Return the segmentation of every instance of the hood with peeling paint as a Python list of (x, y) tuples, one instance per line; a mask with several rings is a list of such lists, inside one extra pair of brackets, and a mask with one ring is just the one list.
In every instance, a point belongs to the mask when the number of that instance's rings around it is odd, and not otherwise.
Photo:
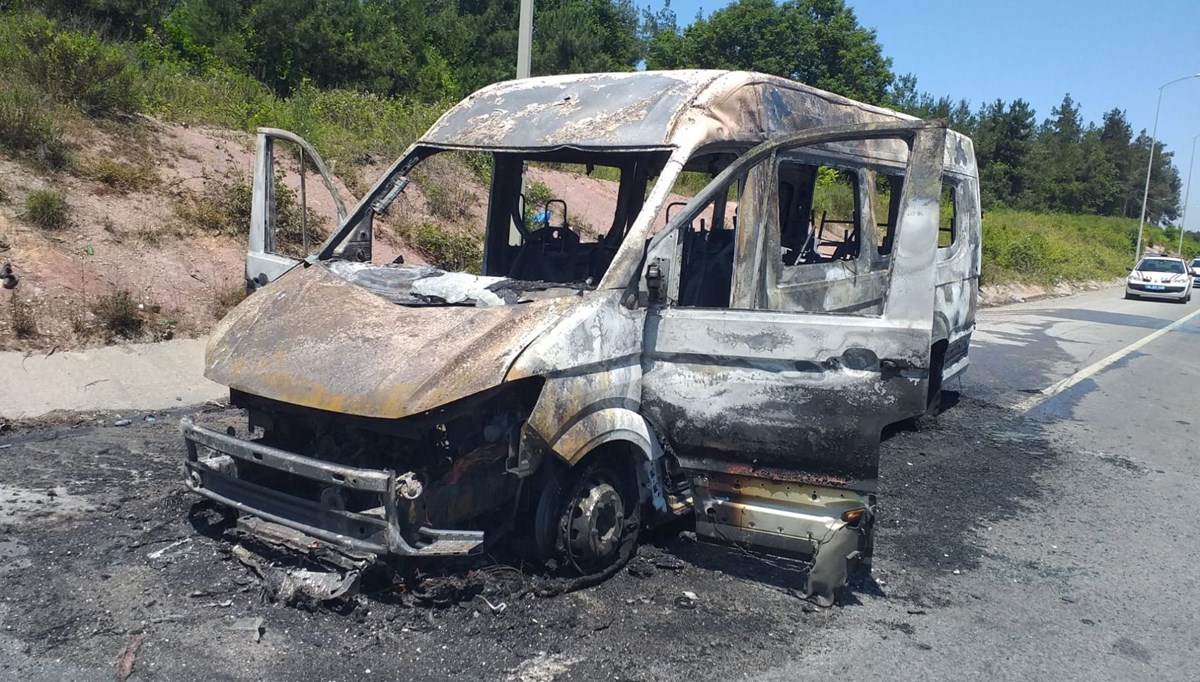
[(396, 304), (331, 272), (326, 266), (319, 264), (295, 269), (266, 288), (249, 297), (218, 325), (210, 337), (206, 355), (205, 377), (234, 389), (296, 405), (366, 417), (399, 418), (434, 408), (502, 383), (514, 360), (523, 349), (582, 299), (577, 296), (564, 296), (514, 305), (411, 307)]

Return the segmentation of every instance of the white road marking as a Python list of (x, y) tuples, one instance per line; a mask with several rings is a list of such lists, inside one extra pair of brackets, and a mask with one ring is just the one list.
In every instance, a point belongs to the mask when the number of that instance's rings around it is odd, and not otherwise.
[(1197, 310), (1115, 352), (1095, 363), (1017, 403), (1013, 408), (1017, 412), (1023, 414), (1033, 409), (1046, 400), (1062, 392), (1087, 379), (1162, 336), (1185, 324), (1190, 320), (1200, 315), (1200, 310)]

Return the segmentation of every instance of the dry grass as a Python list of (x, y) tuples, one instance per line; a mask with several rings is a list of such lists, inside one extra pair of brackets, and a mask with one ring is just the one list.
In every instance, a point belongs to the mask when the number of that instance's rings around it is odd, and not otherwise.
[[(183, 225), (211, 234), (245, 238), (249, 230), (253, 188), (243, 180), (232, 178), (208, 179), (204, 192), (187, 194), (176, 203), (175, 212)], [(277, 177), (275, 186), (276, 230), (275, 238), (279, 254), (303, 258), (304, 226), (307, 228), (309, 244), (320, 244), (328, 235), (326, 220), (309, 209), (305, 212), (293, 190)]]
[(147, 224), (139, 224), (132, 232), (132, 236), (140, 242), (148, 246), (155, 247), (161, 246), (165, 236), (170, 236), (171, 231), (164, 228), (155, 227)]
[(18, 339), (31, 339), (39, 336), (38, 327), (32, 306), (20, 299), (17, 295), (13, 294), (10, 298), (10, 324), (13, 335)]
[(103, 184), (113, 191), (121, 193), (144, 191), (151, 189), (158, 185), (160, 179), (154, 169), (148, 166), (104, 158), (90, 161), (84, 169), (86, 176)]
[(469, 180), (473, 177), (469, 168), (460, 161), (448, 155), (438, 155), (424, 161), (414, 172), (416, 183), (427, 202), (429, 213), (438, 218), (453, 222), (459, 222), (469, 217), (471, 208), (478, 200), (478, 196), (467, 188)]
[(219, 320), (223, 318), (235, 307), (246, 298), (249, 293), (244, 283), (240, 283), (222, 288), (214, 292), (212, 312), (214, 319)]
[(402, 228), (402, 236), (433, 265), (448, 271), (460, 271), (480, 273), (482, 265), (482, 257), (481, 238), (469, 234), (453, 232), (434, 224), (422, 224), (414, 226)]
[(136, 339), (142, 334), (145, 322), (137, 303), (129, 292), (124, 290), (119, 290), (107, 296), (102, 297), (91, 303), (91, 312), (96, 318), (101, 328), (110, 336), (129, 340)]
[(31, 89), (19, 84), (6, 84), (0, 91), (0, 148), (18, 156), (40, 162), (53, 169), (65, 167), (70, 162), (70, 152), (55, 119), (53, 108)]

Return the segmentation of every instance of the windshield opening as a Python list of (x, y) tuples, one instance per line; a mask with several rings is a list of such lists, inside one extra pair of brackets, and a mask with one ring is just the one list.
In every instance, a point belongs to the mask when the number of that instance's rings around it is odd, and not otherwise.
[[(603, 277), (642, 208), (648, 186), (658, 177), (670, 154), (664, 149), (613, 152), (567, 149), (533, 152), (464, 152), (418, 147), (396, 166), (354, 213), (367, 209), (378, 215), (387, 215), (396, 232), (429, 264), (444, 270), (526, 281), (592, 287)], [(336, 250), (322, 253), (337, 258)]]
[(484, 236), (483, 274), (525, 281), (548, 282), (593, 287), (604, 275), (641, 210), (648, 184), (660, 174), (667, 157), (666, 152), (583, 152), (575, 149), (538, 153), (495, 153)]
[(1183, 274), (1185, 271), (1184, 266), (1182, 261), (1170, 259), (1143, 259), (1134, 270), (1145, 272), (1157, 272), (1177, 274)]

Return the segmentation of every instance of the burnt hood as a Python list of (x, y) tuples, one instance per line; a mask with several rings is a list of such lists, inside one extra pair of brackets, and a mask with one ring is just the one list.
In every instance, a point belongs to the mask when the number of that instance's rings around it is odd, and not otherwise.
[(212, 331), (206, 352), (205, 377), (236, 390), (297, 405), (365, 417), (398, 418), (425, 411), (501, 384), (518, 354), (581, 299), (575, 295), (513, 305), (416, 307), (398, 305), (339, 277), (320, 263), (299, 267), (247, 298)]

